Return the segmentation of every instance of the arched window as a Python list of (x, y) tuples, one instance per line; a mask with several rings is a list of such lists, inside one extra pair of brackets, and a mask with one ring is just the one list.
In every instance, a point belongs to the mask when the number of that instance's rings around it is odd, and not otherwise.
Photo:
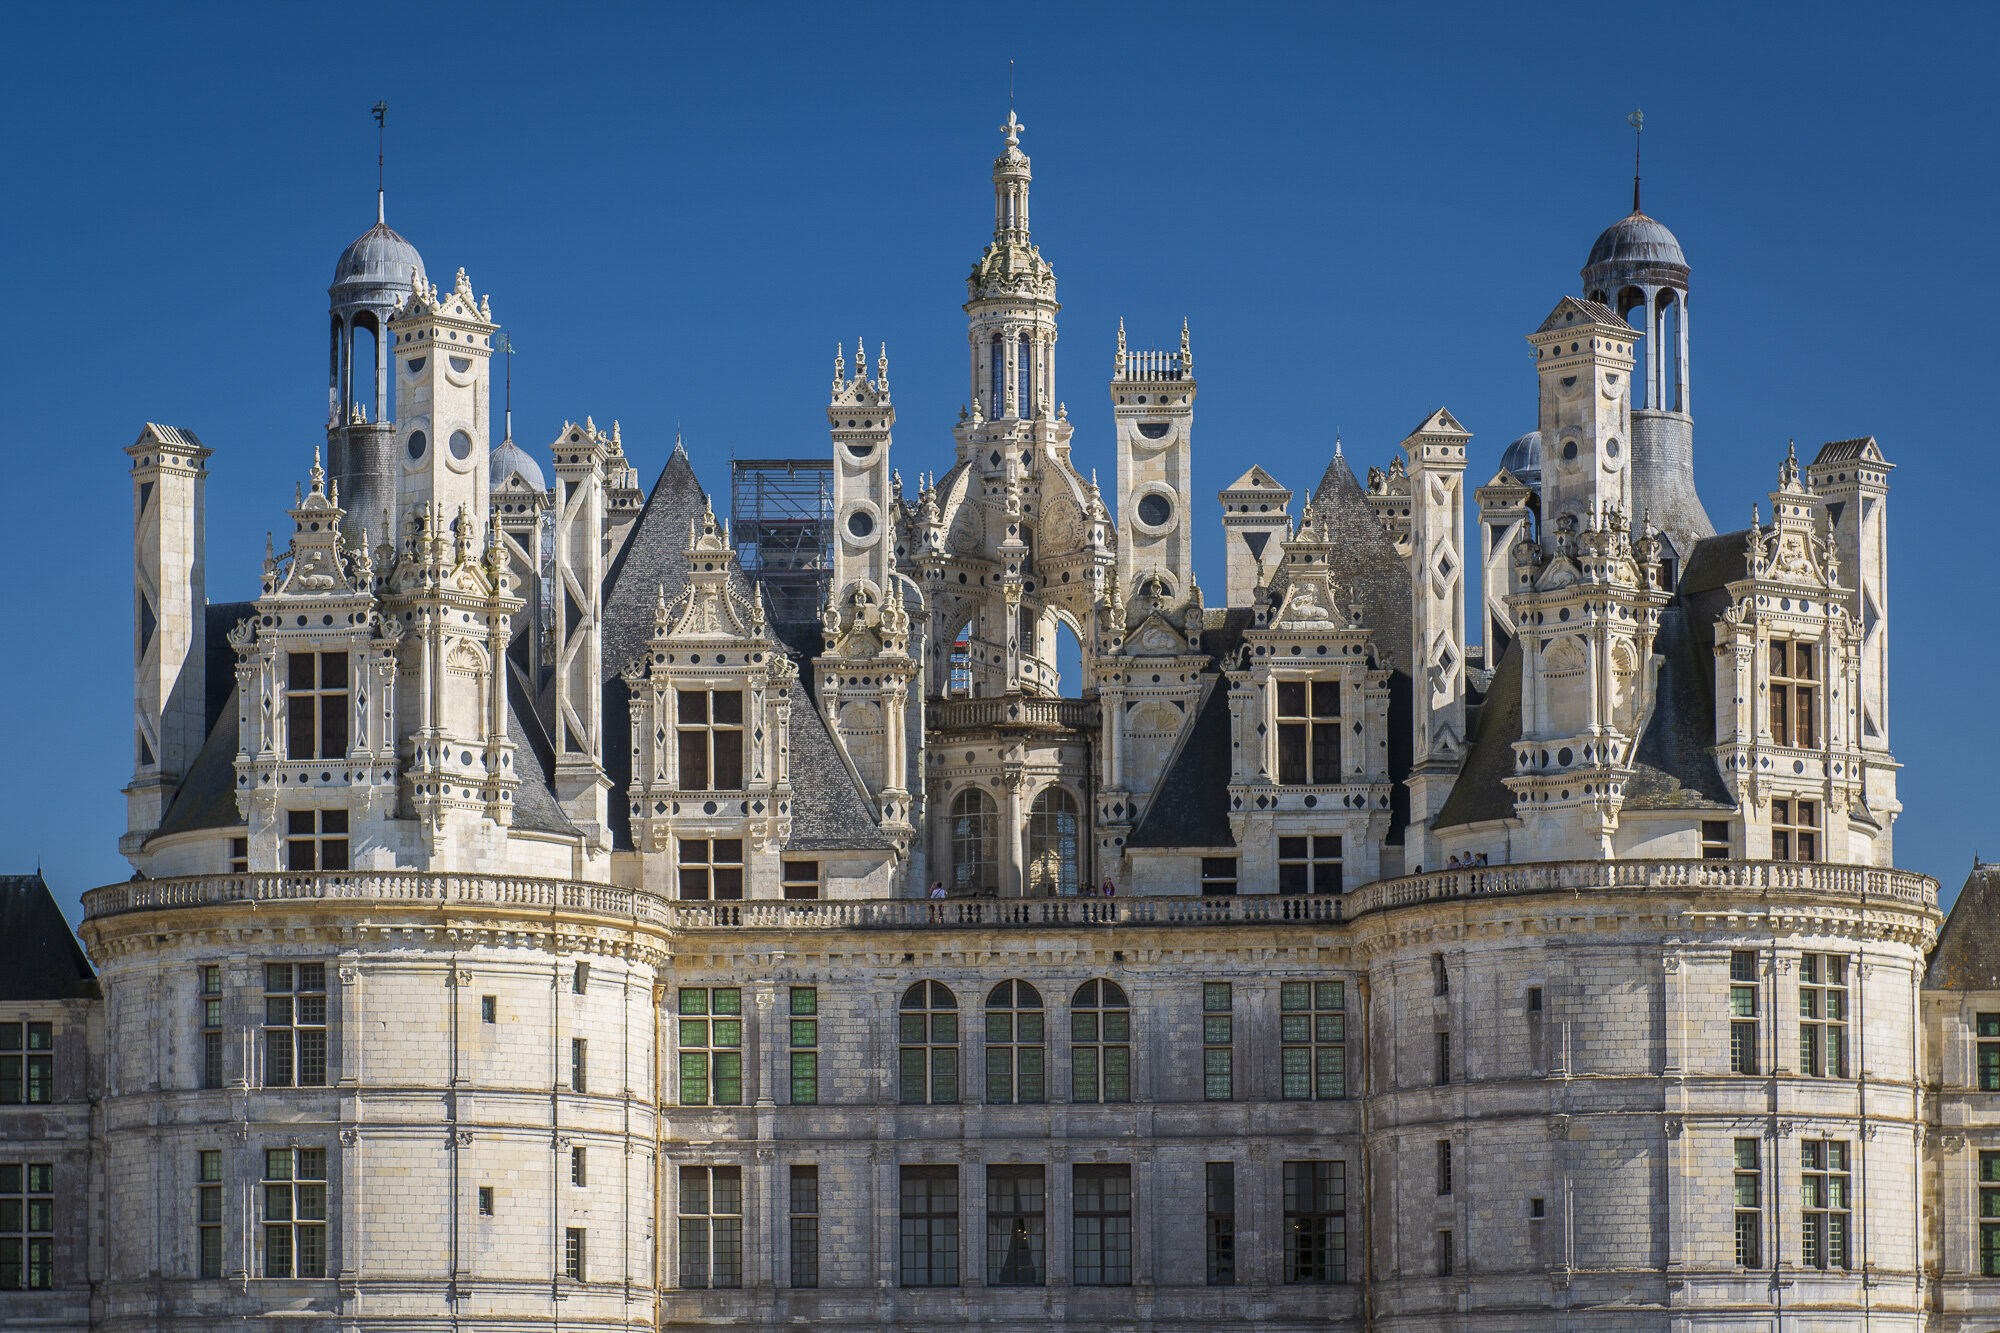
[(986, 1013), (986, 1101), (991, 1104), (1040, 1103), (1046, 1100), (1045, 1075), (1045, 1019), (1042, 996), (1026, 981), (1003, 981), (988, 994)]
[(1130, 1023), (1129, 1002), (1121, 987), (1109, 980), (1085, 982), (1073, 995), (1071, 1014), (1072, 1103), (1124, 1102), (1131, 1100), (1130, 1071)]
[(1031, 395), (1033, 355), (1029, 334), (1024, 332), (1019, 336), (1017, 363), (1017, 416), (1025, 419), (1034, 416), (1034, 400)]
[(990, 393), (988, 419), (998, 419), (1004, 415), (1004, 405), (1006, 378), (1006, 346), (1000, 334), (995, 333), (990, 340)]
[(1077, 892), (1080, 866), (1079, 812), (1074, 798), (1061, 786), (1049, 786), (1037, 795), (1031, 808), (1029, 822), (1029, 895), (1072, 895)]
[(959, 1100), (958, 1006), (953, 992), (941, 983), (920, 981), (907, 988), (899, 1007), (900, 1101), (904, 1104), (953, 1104)]
[(969, 787), (954, 798), (951, 808), (951, 839), (953, 888), (960, 893), (997, 892), (999, 874), (998, 859), (998, 814), (994, 801), (982, 788)]

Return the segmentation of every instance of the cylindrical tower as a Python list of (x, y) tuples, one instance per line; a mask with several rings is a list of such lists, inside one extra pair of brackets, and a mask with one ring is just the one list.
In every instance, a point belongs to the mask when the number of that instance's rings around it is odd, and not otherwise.
[(1690, 403), (1688, 291), (1690, 270), (1677, 239), (1664, 225), (1640, 211), (1636, 180), (1633, 212), (1606, 229), (1595, 241), (1581, 274), (1584, 295), (1590, 300), (1612, 309), (1643, 334), (1644, 370), (1634, 376), (1631, 471), (1636, 524), (1644, 513), (1671, 543), (1670, 577), (1674, 577), (1696, 541), (1715, 532), (1696, 491), (1692, 471), (1692, 425)]
[(338, 486), (351, 535), (367, 528), (378, 540), (385, 536), (385, 516), (394, 512), (397, 474), (391, 418), (393, 402), (388, 320), (426, 276), (418, 251), (384, 222), (382, 195), (378, 192), (378, 221), (345, 249), (338, 262), (330, 289), (328, 470)]

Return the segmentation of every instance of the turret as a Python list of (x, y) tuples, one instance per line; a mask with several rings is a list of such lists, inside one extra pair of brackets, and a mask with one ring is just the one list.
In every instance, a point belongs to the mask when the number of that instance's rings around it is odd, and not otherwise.
[(1109, 391), (1113, 406), (1118, 466), (1118, 519), (1122, 526), (1119, 575), (1121, 587), (1135, 597), (1157, 582), (1161, 600), (1178, 607), (1193, 587), (1191, 526), (1185, 509), (1192, 487), (1192, 404), (1197, 393), (1187, 326), (1184, 321), (1179, 351), (1128, 350), (1122, 319)]
[(1543, 549), (1553, 551), (1557, 519), (1570, 518), (1572, 532), (1603, 525), (1612, 511), (1634, 518), (1631, 476), (1629, 380), (1636, 353), (1633, 331), (1606, 306), (1565, 297), (1528, 341), (1534, 346), (1540, 385), (1539, 429), (1543, 453)]
[(397, 509), (398, 467), (390, 418), (399, 401), (394, 391), (389, 323), (425, 280), (424, 264), (415, 248), (385, 223), (383, 196), (378, 189), (378, 221), (347, 247), (339, 259), (330, 289), (329, 403), (327, 453), (331, 483), (341, 491), (350, 539), (366, 526), (379, 538), (384, 535), (384, 515)]

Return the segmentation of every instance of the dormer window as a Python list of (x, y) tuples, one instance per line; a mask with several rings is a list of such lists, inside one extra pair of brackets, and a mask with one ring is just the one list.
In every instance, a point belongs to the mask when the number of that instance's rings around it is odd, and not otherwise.
[(1340, 781), (1340, 731), (1339, 682), (1335, 681), (1278, 681), (1277, 690), (1279, 782), (1285, 784), (1328, 784)]
[(1817, 744), (1816, 721), (1818, 687), (1817, 644), (1774, 639), (1771, 643), (1769, 693), (1770, 729), (1773, 740), (1777, 745), (1812, 749)]
[(346, 653), (293, 652), (287, 654), (287, 758), (295, 760), (345, 759), (349, 743), (348, 657)]
[(743, 789), (744, 753), (743, 696), (741, 691), (679, 690), (677, 696), (679, 787), (686, 791)]

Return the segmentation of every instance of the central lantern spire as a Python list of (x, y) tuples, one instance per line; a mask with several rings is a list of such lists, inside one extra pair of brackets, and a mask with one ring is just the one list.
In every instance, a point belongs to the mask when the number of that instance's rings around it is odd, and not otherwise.
[(979, 417), (986, 421), (1052, 419), (1055, 413), (1053, 350), (1056, 334), (1054, 272), (1029, 239), (1030, 158), (1018, 146), (1025, 127), (1011, 110), (1000, 128), (1006, 143), (993, 165), (995, 222), (993, 237), (967, 279), (972, 399)]

